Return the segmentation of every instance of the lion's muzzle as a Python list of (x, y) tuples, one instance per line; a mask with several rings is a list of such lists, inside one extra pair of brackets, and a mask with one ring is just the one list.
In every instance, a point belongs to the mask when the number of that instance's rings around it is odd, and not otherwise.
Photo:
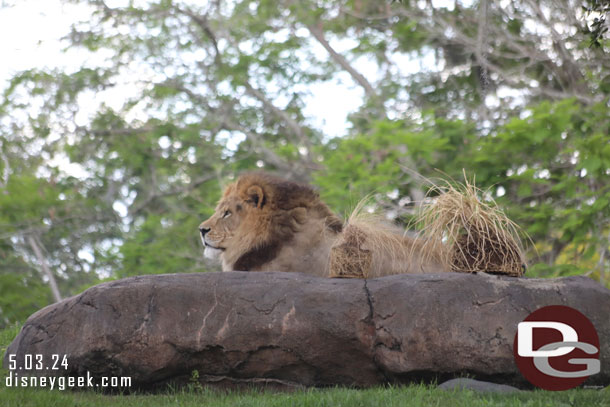
[(201, 240), (204, 246), (204, 257), (211, 259), (217, 259), (220, 255), (225, 249), (220, 247), (216, 247), (215, 245), (211, 244), (207, 241), (205, 236), (211, 230), (210, 228), (200, 227), (199, 229), (201, 237)]

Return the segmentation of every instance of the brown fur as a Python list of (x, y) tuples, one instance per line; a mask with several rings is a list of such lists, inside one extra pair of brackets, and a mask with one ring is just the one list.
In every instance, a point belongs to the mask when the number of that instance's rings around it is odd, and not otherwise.
[(201, 224), (200, 229), (209, 230), (205, 235), (204, 243), (221, 249), (222, 271), (236, 270), (251, 271), (295, 271), (323, 275), (327, 269), (330, 248), (342, 229), (342, 223), (319, 198), (318, 194), (309, 186), (285, 180), (264, 173), (252, 173), (243, 175), (234, 183), (227, 187), (212, 217)]
[[(515, 233), (516, 227), (498, 208), (481, 202), (473, 185), (467, 183), (462, 189), (450, 188), (439, 195), (434, 203), (426, 206), (420, 219), (423, 232), (416, 238), (408, 237), (379, 217), (362, 213), (360, 205), (343, 228), (341, 220), (331, 212), (311, 187), (261, 173), (245, 174), (226, 188), (213, 216), (200, 225), (206, 255), (220, 255), (223, 271), (237, 270), (248, 271), (292, 271), (334, 277), (368, 278), (401, 273), (462, 272), (484, 271), (519, 276), (524, 273), (523, 256)], [(449, 236), (450, 244), (445, 244), (439, 236)]]
[(399, 230), (380, 217), (374, 215), (364, 216), (358, 212), (350, 217), (342, 235), (335, 243), (331, 251), (329, 277), (370, 278), (388, 275), (407, 273), (411, 274), (420, 273), (445, 272), (450, 270), (443, 262), (440, 253), (423, 250), (424, 245), (422, 240), (406, 236)]
[[(439, 255), (421, 252), (422, 243), (418, 240), (407, 237), (378, 218), (367, 216), (353, 215), (343, 231), (342, 222), (320, 199), (318, 194), (309, 186), (288, 181), (263, 173), (251, 173), (240, 176), (238, 180), (227, 187), (212, 217), (199, 226), (205, 230), (209, 229), (205, 236), (205, 243), (221, 249), (222, 271), (238, 270), (247, 271), (292, 271), (334, 277), (352, 277), (363, 278), (402, 273), (418, 273), (446, 271), (439, 261)], [(232, 214), (224, 218), (228, 210)]]

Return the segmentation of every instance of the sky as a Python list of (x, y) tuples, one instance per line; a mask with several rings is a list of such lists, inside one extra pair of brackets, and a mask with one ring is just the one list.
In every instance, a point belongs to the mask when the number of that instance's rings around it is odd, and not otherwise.
[[(92, 55), (82, 50), (68, 49), (67, 42), (60, 40), (69, 32), (71, 24), (77, 21), (87, 20), (90, 15), (90, 8), (85, 5), (65, 4), (60, 0), (0, 0), (0, 4), (11, 5), (0, 9), (0, 53), (3, 57), (0, 63), (0, 90), (4, 88), (10, 78), (20, 71), (33, 68), (60, 68), (70, 71), (75, 70), (86, 61), (90, 64), (101, 64), (104, 58), (102, 54)], [(362, 104), (363, 92), (353, 81), (346, 72), (341, 72), (330, 81), (308, 85), (309, 96), (304, 111), (309, 124), (322, 131), (326, 138), (346, 135), (348, 128), (347, 116)], [(133, 87), (138, 77), (121, 77), (123, 85), (107, 91), (103, 94), (87, 95), (80, 111), (81, 126), (87, 123), (87, 116), (92, 116), (102, 102), (118, 110), (129, 95), (134, 93)], [(436, 62), (431, 54), (416, 60), (408, 57), (398, 61), (402, 74), (419, 72), (423, 69), (434, 69)], [(374, 78), (377, 73), (375, 63), (362, 57), (353, 63), (365, 77)], [(345, 41), (338, 43), (330, 39), (333, 46), (339, 51), (356, 46), (355, 42)], [(124, 6), (127, 0), (104, 0), (109, 7)], [(324, 58), (328, 57), (326, 51), (314, 41), (313, 50)], [(435, 6), (453, 7), (450, 0), (432, 0)], [(147, 117), (137, 117), (145, 121)], [(229, 143), (236, 141), (229, 139)]]
[[(10, 79), (18, 72), (33, 68), (60, 68), (74, 70), (83, 63), (83, 59), (90, 59), (91, 55), (72, 49), (65, 50), (67, 44), (60, 39), (69, 32), (71, 23), (75, 21), (88, 19), (89, 11), (86, 5), (63, 4), (61, 0), (14, 0), (9, 2), (12, 6), (0, 9), (0, 48), (0, 53), (3, 57), (0, 63), (0, 89), (4, 88)], [(364, 92), (355, 86), (346, 73), (329, 82), (313, 85), (309, 89), (311, 94), (305, 113), (312, 124), (330, 137), (346, 135), (347, 115), (359, 107)], [(120, 105), (127, 95), (109, 93), (103, 96), (103, 101), (112, 106)], [(92, 114), (101, 100), (97, 99), (88, 106), (82, 106), (84, 114)], [(364, 62), (362, 68), (371, 70)], [(131, 78), (123, 78), (127, 83)], [(118, 0), (109, 0), (109, 4), (113, 2)]]
[(78, 64), (78, 57), (73, 54), (65, 54), (61, 52), (62, 46), (59, 39), (69, 31), (70, 22), (86, 15), (86, 10), (82, 7), (76, 7), (72, 5), (64, 5), (58, 0), (17, 0), (14, 5), (0, 9), (0, 39), (0, 54), (3, 60), (0, 64), (0, 83), (3, 83), (16, 73), (29, 68), (48, 66), (52, 67)]

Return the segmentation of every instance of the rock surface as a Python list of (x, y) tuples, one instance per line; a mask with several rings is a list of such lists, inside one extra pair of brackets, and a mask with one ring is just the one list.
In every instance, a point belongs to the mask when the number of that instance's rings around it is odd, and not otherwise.
[(188, 382), (196, 369), (201, 382), (229, 386), (253, 383), (275, 387), (348, 385), (365, 387), (378, 384), (430, 380), (442, 381), (461, 376), (520, 386), (527, 385), (514, 363), (512, 347), (517, 324), (533, 311), (543, 306), (560, 304), (574, 307), (589, 317), (599, 334), (602, 372), (584, 382), (589, 385), (610, 383), (610, 291), (584, 276), (548, 280), (451, 273), (419, 275), (399, 275), (369, 280), (320, 278), (294, 273), (266, 273), (229, 272), (141, 276), (102, 284), (91, 288), (79, 295), (47, 307), (32, 315), (6, 352), (3, 365), (9, 366), (9, 355), (14, 354), (18, 366), (23, 366), (26, 354), (41, 355), (46, 364), (55, 355), (67, 355), (68, 371), (40, 370), (31, 373), (42, 375), (60, 375), (125, 376), (132, 377), (132, 388), (150, 389), (171, 382)]
[(466, 378), (455, 378), (457, 379), (452, 379), (441, 384), (437, 388), (450, 391), (461, 390), (471, 390), (477, 392), (488, 393), (511, 393), (520, 392), (521, 390), (511, 386), (482, 381)]

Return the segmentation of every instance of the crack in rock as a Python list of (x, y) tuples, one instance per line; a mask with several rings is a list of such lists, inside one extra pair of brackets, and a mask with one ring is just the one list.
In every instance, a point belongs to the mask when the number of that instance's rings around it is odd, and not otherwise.
[(271, 306), (271, 308), (259, 308), (255, 305), (253, 305), (253, 307), (256, 311), (265, 314), (263, 315), (267, 315), (271, 314), (280, 303), (286, 303), (286, 297), (284, 297), (274, 302)]
[(217, 295), (217, 291), (218, 285), (214, 283), (214, 289), (213, 293), (214, 297), (214, 304), (203, 318), (201, 327), (200, 328), (197, 333), (197, 346), (199, 347), (201, 343), (201, 337), (204, 329), (205, 329), (208, 317), (212, 314), (218, 305), (219, 303)]
[(367, 301), (369, 312), (364, 321), (368, 325), (372, 326), (373, 330), (372, 346), (371, 348), (372, 362), (382, 376), (383, 376), (386, 383), (392, 382), (386, 370), (380, 362), (379, 362), (377, 349), (381, 346), (387, 346), (382, 342), (378, 341), (378, 330), (384, 328), (380, 326), (378, 329), (375, 320), (374, 302), (368, 286), (368, 280), (363, 278), (363, 286)]
[(505, 299), (509, 297), (509, 295), (505, 295), (500, 298), (495, 300), (483, 301), (478, 300), (473, 301), (473, 304), (479, 306), (490, 305), (494, 305), (498, 304), (504, 300)]

